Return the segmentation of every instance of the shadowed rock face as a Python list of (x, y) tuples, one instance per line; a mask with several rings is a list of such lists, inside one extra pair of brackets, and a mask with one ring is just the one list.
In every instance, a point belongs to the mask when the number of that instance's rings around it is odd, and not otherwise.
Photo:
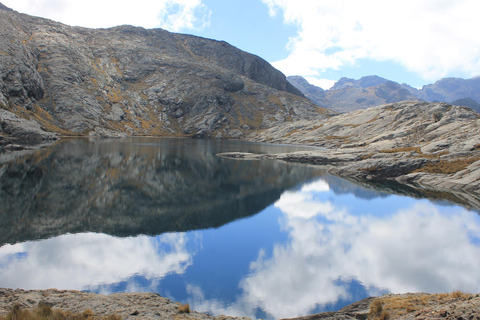
[(59, 143), (53, 147), (41, 150), (13, 161), (0, 165), (0, 244), (46, 238), (66, 233), (87, 232), (100, 232), (118, 236), (127, 236), (141, 234), (156, 235), (165, 232), (217, 227), (234, 220), (255, 214), (278, 199), (282, 192), (323, 172), (319, 169), (263, 161), (245, 162), (219, 158), (214, 155), (215, 141), (187, 140), (185, 147), (175, 139), (162, 146), (155, 146), (157, 140), (145, 139), (133, 142), (104, 140), (97, 141), (77, 140)]
[[(325, 111), (303, 98), (303, 94), (289, 83), (283, 74), (259, 57), (242, 51), (226, 43), (187, 35), (176, 34), (160, 29), (149, 30), (130, 26), (123, 26), (107, 29), (90, 29), (68, 26), (48, 20), (17, 13), (0, 8), (0, 108), (40, 124), (42, 130), (66, 134), (116, 135), (193, 135), (219, 137), (241, 137), (246, 132), (304, 118), (314, 118)], [(16, 137), (16, 130), (0, 125), (0, 131)], [(0, 123), (13, 123), (6, 117), (0, 116)]]

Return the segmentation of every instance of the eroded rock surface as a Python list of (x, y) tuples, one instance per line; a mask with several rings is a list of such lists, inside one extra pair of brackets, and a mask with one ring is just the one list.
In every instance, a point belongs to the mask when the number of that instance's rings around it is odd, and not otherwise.
[(331, 173), (359, 181), (375, 181), (394, 180), (403, 184), (439, 191), (459, 191), (471, 193), (477, 204), (479, 204), (478, 192), (480, 191), (480, 116), (471, 109), (443, 103), (411, 102), (400, 102), (333, 116), (325, 120), (309, 121), (301, 121), (276, 127), (248, 137), (250, 140), (266, 142), (315, 145), (326, 149), (283, 154), (267, 155), (245, 155), (235, 154), (230, 156), (234, 157), (274, 159), (328, 166)]

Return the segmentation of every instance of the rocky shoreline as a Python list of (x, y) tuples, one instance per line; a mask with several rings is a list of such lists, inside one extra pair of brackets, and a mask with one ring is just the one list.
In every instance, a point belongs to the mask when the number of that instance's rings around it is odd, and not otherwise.
[[(111, 315), (125, 319), (163, 319), (234, 320), (246, 320), (250, 318), (220, 315), (215, 317), (209, 314), (192, 311), (180, 304), (154, 293), (116, 293), (108, 295), (104, 295), (72, 290), (58, 290), (54, 289), (42, 290), (29, 290), (0, 288), (0, 317), (8, 314), (12, 309), (13, 305), (18, 304), (20, 308), (32, 310), (38, 306), (45, 305), (78, 314), (88, 312), (96, 317)], [(480, 294), (472, 295), (459, 292), (448, 294), (428, 294), (422, 293), (388, 294), (378, 298), (371, 297), (358, 301), (335, 312), (327, 312), (291, 319), (300, 320), (328, 319), (332, 320), (349, 319), (378, 319), (382, 311), (389, 319), (480, 319)]]
[(448, 193), (458, 200), (453, 201), (474, 209), (480, 210), (480, 116), (469, 108), (453, 106), (445, 103), (403, 102), (390, 104), (331, 117), (321, 121), (300, 121), (272, 129), (268, 129), (248, 138), (252, 141), (277, 143), (300, 144), (322, 147), (321, 149), (281, 154), (253, 154), (234, 152), (218, 154), (220, 156), (247, 160), (264, 159), (277, 160), (322, 166), (331, 174), (366, 185), (389, 183), (407, 187), (425, 193)]

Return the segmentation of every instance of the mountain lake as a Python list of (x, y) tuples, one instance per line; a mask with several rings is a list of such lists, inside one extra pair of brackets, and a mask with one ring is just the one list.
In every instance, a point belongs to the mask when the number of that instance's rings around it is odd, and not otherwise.
[(480, 290), (480, 218), (477, 211), (444, 201), (384, 193), (381, 188), (361, 186), (331, 175), (318, 167), (264, 160), (260, 161), (233, 160), (215, 156), (220, 152), (235, 151), (265, 153), (312, 150), (304, 146), (272, 145), (220, 140), (141, 138), (123, 139), (79, 139), (63, 140), (39, 150), (0, 154), (0, 287), (30, 289), (72, 289), (103, 293), (142, 291), (153, 292), (191, 306), (194, 311), (268, 319), (276, 319), (336, 310), (366, 297), (385, 293), (462, 291), (476, 293)]

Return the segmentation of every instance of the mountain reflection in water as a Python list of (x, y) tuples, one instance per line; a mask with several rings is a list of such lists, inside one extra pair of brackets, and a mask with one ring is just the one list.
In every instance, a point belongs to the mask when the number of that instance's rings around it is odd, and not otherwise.
[[(9, 233), (0, 249), (0, 287), (32, 289), (49, 288), (89, 290), (102, 293), (122, 291), (152, 291), (190, 305), (194, 310), (212, 313), (265, 318), (283, 318), (336, 309), (367, 296), (390, 292), (442, 292), (458, 290), (477, 292), (480, 284), (480, 218), (476, 213), (454, 205), (442, 205), (426, 200), (371, 191), (305, 166), (291, 166), (277, 162), (243, 161), (215, 158), (214, 153), (231, 147), (213, 142), (187, 140), (168, 143), (155, 151), (126, 151), (135, 144), (116, 142), (123, 151), (105, 151), (95, 142), (83, 151), (73, 147), (70, 153), (43, 150), (37, 159), (5, 164), (1, 171), (1, 203), (9, 208), (1, 211), (2, 229)], [(69, 206), (67, 195), (81, 197)], [(22, 172), (15, 166), (25, 166), (34, 174)], [(251, 146), (244, 144), (232, 147), (248, 150)], [(109, 176), (108, 169), (118, 168), (116, 175)], [(208, 211), (208, 202), (212, 203), (212, 211)], [(58, 149), (66, 150), (65, 144)], [(116, 197), (107, 195), (117, 192)]]

